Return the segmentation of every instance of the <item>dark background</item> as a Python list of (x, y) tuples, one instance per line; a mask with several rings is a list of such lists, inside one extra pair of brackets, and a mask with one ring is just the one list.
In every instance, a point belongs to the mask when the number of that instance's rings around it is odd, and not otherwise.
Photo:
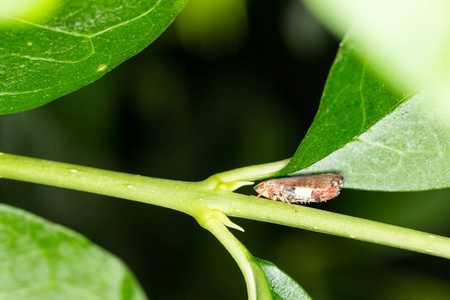
[[(225, 15), (215, 17), (213, 11), (205, 10), (205, 19), (186, 13), (149, 47), (93, 84), (40, 108), (0, 118), (0, 150), (4, 152), (156, 177), (192, 181), (201, 180), (215, 173), (249, 165), (270, 162), (290, 157), (295, 151), (315, 115), (328, 71), (336, 54), (338, 43), (296, 0), (274, 1), (254, 1), (247, 2), (247, 14), (233, 14), (222, 8), (217, 11)], [(134, 273), (151, 299), (247, 299), (244, 279), (231, 257), (213, 236), (201, 228), (191, 217), (162, 208), (109, 197), (7, 180), (0, 181), (1, 201), (27, 210), (77, 231), (124, 260)], [(253, 221), (234, 219), (246, 232), (233, 232), (254, 255), (273, 262), (295, 279), (316, 299), (450, 299), (449, 273), (450, 264), (444, 259), (337, 237)], [(316, 207), (328, 210), (446, 236), (450, 236), (450, 203), (448, 190), (413, 193), (390, 193), (344, 190), (337, 199)], [(199, 27), (186, 28), (194, 19), (200, 23)], [(200, 5), (202, 0), (192, 0), (188, 5)], [(213, 20), (223, 20), (217, 30)], [(240, 0), (229, 0), (232, 5), (239, 5)]]

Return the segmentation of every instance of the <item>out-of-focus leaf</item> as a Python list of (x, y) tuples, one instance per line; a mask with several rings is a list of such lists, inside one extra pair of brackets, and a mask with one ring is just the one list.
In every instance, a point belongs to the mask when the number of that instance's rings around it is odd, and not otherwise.
[(10, 16), (19, 17), (25, 17), (23, 16), (32, 17), (36, 17), (44, 15), (49, 12), (47, 8), (55, 2), (60, 0), (23, 0), (19, 1), (13, 0), (0, 0), (0, 10), (1, 14), (6, 14)]
[(190, 0), (176, 22), (178, 32), (184, 45), (188, 50), (205, 59), (212, 59), (223, 56), (234, 54), (242, 43), (247, 31), (246, 1), (242, 0)]
[(4, 205), (0, 205), (0, 251), (1, 255), (0, 266), (0, 299), (43, 299), (47, 300), (58, 299), (146, 299), (144, 292), (124, 264), (112, 255), (101, 249), (82, 236), (63, 227), (56, 225), (24, 211)]
[(278, 175), (320, 173), (332, 171), (345, 175), (345, 186), (360, 189), (406, 191), (442, 188), (450, 186), (450, 134), (448, 130), (449, 120), (432, 106), (430, 107), (421, 95), (408, 95), (400, 94), (388, 86), (386, 82), (377, 77), (366, 64), (358, 58), (357, 47), (350, 39), (346, 39), (338, 54), (328, 79), (318, 113), (311, 127), (290, 163)]
[(93, 0), (81, 1), (59, 0), (52, 9), (52, 13), (47, 17), (37, 19), (17, 18), (0, 13), (0, 58), (0, 114), (17, 112), (37, 107), (91, 83), (125, 60), (139, 52), (158, 37), (170, 24), (188, 0), (153, 0), (147, 1), (125, 0), (97, 1)]
[(305, 2), (318, 17), (332, 30), (342, 36), (351, 25), (356, 41), (368, 48), (364, 55), (370, 60), (370, 64), (388, 78), (396, 78), (399, 87), (424, 89), (428, 94), (427, 98), (433, 105), (437, 105), (448, 118), (450, 118), (450, 45), (449, 41), (450, 31), (450, 2), (446, 0), (436, 0), (432, 1), (422, 0), (417, 1), (401, 0), (394, 1), (384, 0), (368, 0), (364, 1), (352, 0), (331, 1), (317, 0), (305, 0)]
[(289, 276), (272, 263), (252, 256), (251, 260), (252, 264), (252, 268), (256, 268), (262, 271), (264, 274), (273, 299), (280, 300), (300, 300), (304, 299), (307, 300), (311, 299), (311, 298), (302, 287)]

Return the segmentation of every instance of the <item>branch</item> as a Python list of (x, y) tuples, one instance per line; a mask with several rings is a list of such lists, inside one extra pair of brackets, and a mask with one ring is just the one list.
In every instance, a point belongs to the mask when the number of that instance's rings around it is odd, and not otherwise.
[[(375, 243), (450, 259), (450, 239), (444, 237), (363, 219), (343, 215), (303, 206), (296, 206), (297, 213), (284, 203), (263, 199), (258, 199), (226, 191), (226, 187), (235, 188), (239, 178), (247, 180), (254, 178), (260, 178), (282, 167), (285, 161), (266, 165), (247, 167), (215, 175), (202, 182), (187, 182), (159, 179), (74, 165), (7, 154), (0, 154), (0, 177), (54, 186), (111, 196), (165, 207), (183, 212), (195, 217), (206, 206), (210, 209), (217, 209), (231, 216), (283, 225)], [(228, 179), (232, 178), (235, 182), (223, 182), (224, 178)]]

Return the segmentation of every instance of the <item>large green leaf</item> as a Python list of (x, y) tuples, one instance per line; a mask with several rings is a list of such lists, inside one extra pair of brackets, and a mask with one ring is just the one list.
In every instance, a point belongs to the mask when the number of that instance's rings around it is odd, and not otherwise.
[(404, 95), (389, 87), (393, 85), (379, 78), (358, 55), (358, 46), (349, 38), (344, 41), (329, 75), (318, 113), (311, 127), (291, 161), (278, 175), (330, 172), (339, 172), (345, 176), (345, 187), (361, 189), (401, 191), (443, 188), (450, 186), (450, 134), (448, 130), (449, 123), (448, 119), (427, 102), (420, 94)]
[(29, 17), (17, 18), (0, 14), (0, 76), (0, 114), (17, 112), (41, 106), (63, 95), (76, 90), (96, 80), (128, 58), (138, 53), (159, 36), (170, 24), (188, 0), (151, 0), (147, 1), (129, 0), (111, 0), (105, 1), (87, 0), (81, 1), (61, 0), (56, 1), (51, 13), (40, 19)]
[(350, 188), (391, 191), (412, 191), (445, 188), (450, 186), (450, 132), (446, 127), (446, 117), (442, 116), (420, 95), (416, 95), (376, 124), (368, 131), (360, 135), (340, 149), (318, 162), (307, 168), (296, 173), (301, 174), (320, 173), (330, 171), (338, 172), (345, 175), (345, 186)]
[(122, 262), (110, 254), (96, 246), (82, 236), (63, 227), (56, 225), (24, 211), (4, 205), (0, 205), (0, 299), (43, 299), (47, 300), (58, 299), (106, 299), (110, 300), (117, 299), (146, 299), (145, 295), (133, 276)]

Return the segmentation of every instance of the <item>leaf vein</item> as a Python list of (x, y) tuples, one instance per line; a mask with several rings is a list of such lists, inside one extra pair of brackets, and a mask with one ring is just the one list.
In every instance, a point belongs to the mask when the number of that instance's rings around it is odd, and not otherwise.
[(87, 78), (94, 75), (94, 73), (89, 76), (82, 77), (78, 79), (73, 81), (65, 82), (65, 83), (52, 86), (49, 86), (48, 88), (32, 90), (28, 91), (14, 92), (0, 92), (0, 96), (17, 95), (27, 94), (40, 92), (47, 91), (53, 89), (57, 87), (61, 87), (67, 85), (71, 85), (71, 84), (79, 82), (86, 79)]
[(422, 153), (439, 154), (450, 155), (450, 153), (443, 151), (436, 151), (416, 150), (402, 150), (391, 147), (388, 146), (377, 142), (374, 142), (367, 140), (359, 138), (355, 138), (356, 141), (358, 141), (372, 145), (378, 147), (390, 150), (391, 151), (395, 152), (402, 156), (406, 154), (413, 153)]
[(92, 37), (91, 38), (104, 33), (111, 30), (127, 24), (135, 21), (140, 19), (140, 18), (144, 17), (151, 12), (160, 4), (162, 0), (158, 0), (155, 4), (155, 5), (145, 12), (133, 18), (117, 24), (108, 28), (93, 34), (88, 37)]
[(33, 61), (43, 61), (57, 63), (74, 64), (79, 63), (86, 60), (96, 52), (94, 51), (90, 53), (89, 54), (89, 55), (79, 60), (74, 61), (68, 60), (59, 60), (50, 58), (38, 57), (31, 57), (33, 56), (15, 54), (13, 53), (2, 56), (0, 56), (0, 58), (9, 57), (16, 57), (25, 59)]
[(366, 120), (366, 116), (365, 99), (363, 91), (363, 83), (367, 65), (367, 61), (366, 63), (365, 61), (361, 72), (361, 76), (359, 88), (359, 92), (361, 101), (362, 119), (362, 122), (360, 132), (363, 132), (365, 127)]
[(51, 27), (44, 25), (37, 24), (32, 22), (21, 19), (16, 18), (9, 16), (1, 16), (14, 21), (19, 22), (35, 27), (51, 31), (61, 33), (68, 35), (79, 37), (90, 38), (90, 36), (83, 34), (76, 33), (63, 30), (57, 28)]

